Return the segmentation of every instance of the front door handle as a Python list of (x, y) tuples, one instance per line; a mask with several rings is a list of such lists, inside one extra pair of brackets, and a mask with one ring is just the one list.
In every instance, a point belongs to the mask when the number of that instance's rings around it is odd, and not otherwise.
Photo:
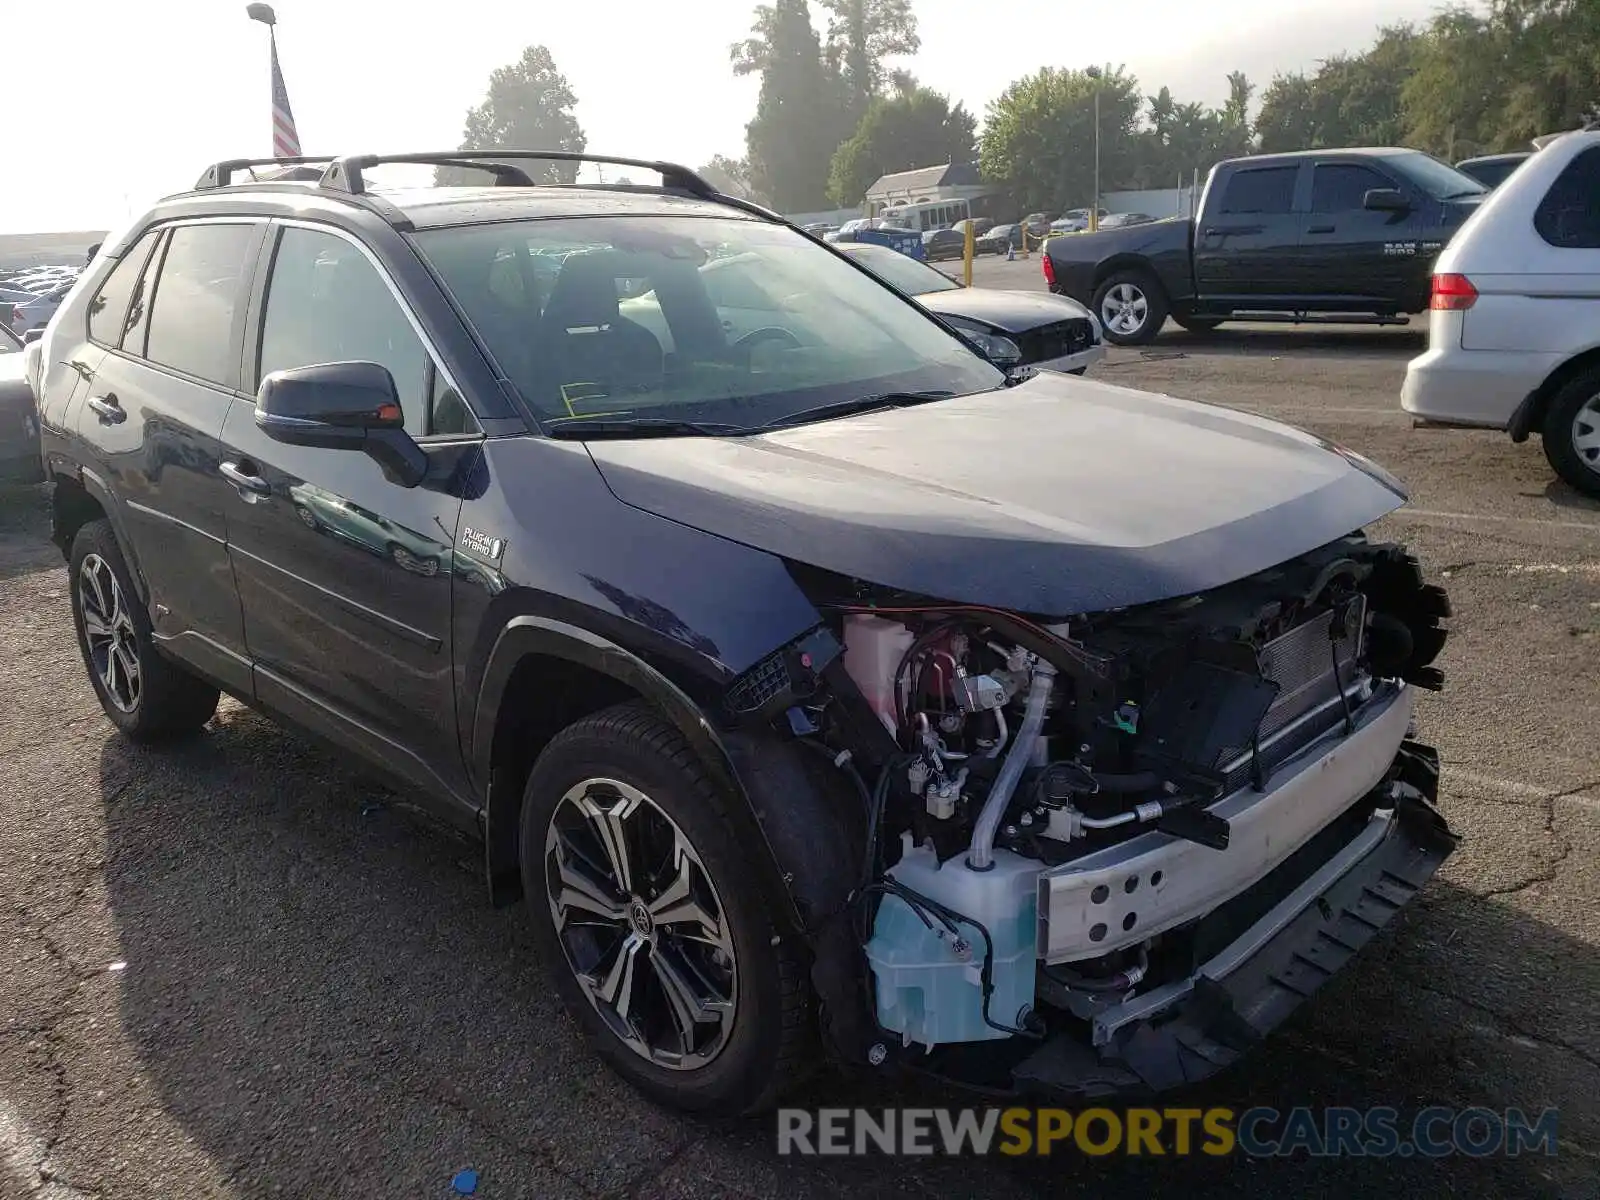
[(224, 461), (219, 464), (219, 472), (231, 483), (242, 491), (261, 496), (269, 495), (272, 487), (265, 479), (238, 463)]
[(1211, 237), (1230, 235), (1258, 235), (1264, 233), (1265, 228), (1262, 224), (1253, 225), (1207, 226), (1203, 231), (1204, 236)]
[(108, 394), (103, 397), (90, 397), (87, 401), (88, 407), (97, 414), (98, 419), (104, 424), (119, 424), (126, 420), (126, 412), (121, 408), (117, 397), (113, 394)]
[(1318, 234), (1331, 233), (1335, 232), (1335, 226), (1331, 225), (1310, 226), (1307, 230), (1308, 234)]

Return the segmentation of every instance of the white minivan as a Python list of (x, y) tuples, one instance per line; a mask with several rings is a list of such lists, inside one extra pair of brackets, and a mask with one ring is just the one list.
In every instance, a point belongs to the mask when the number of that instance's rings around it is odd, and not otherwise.
[(1539, 432), (1549, 462), (1563, 480), (1586, 494), (1600, 496), (1600, 129), (1598, 125), (1551, 140), (1490, 195), (1448, 243), (1434, 265), (1428, 351), (1410, 362), (1402, 391), (1402, 407), (1423, 423), (1505, 429), (1517, 443)]

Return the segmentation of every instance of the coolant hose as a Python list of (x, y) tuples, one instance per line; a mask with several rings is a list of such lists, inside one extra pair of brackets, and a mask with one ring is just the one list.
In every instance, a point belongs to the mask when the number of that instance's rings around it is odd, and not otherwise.
[(1033, 666), (1031, 683), (1023, 720), (975, 824), (967, 861), (970, 869), (982, 871), (992, 868), (994, 841), (1006, 809), (1024, 771), (1030, 765), (1034, 747), (1042, 728), (1056, 673), (1054, 667), (1042, 659), (1037, 659)]

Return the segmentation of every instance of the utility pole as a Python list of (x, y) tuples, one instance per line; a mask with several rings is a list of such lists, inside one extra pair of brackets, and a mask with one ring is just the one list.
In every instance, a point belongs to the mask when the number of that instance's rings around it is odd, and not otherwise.
[(1101, 131), (1100, 102), (1102, 71), (1100, 67), (1092, 66), (1086, 69), (1086, 73), (1094, 82), (1094, 182), (1093, 199), (1089, 214), (1088, 229), (1092, 232), (1097, 231), (1101, 191), (1100, 163), (1101, 151)]

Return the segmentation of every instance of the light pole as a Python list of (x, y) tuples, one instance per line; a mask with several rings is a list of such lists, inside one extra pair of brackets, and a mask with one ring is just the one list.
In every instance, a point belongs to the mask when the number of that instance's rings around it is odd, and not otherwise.
[(1089, 214), (1088, 229), (1093, 232), (1098, 230), (1098, 213), (1100, 198), (1100, 154), (1101, 132), (1100, 103), (1102, 71), (1099, 66), (1091, 66), (1086, 69), (1086, 75), (1094, 81), (1094, 180), (1093, 199)]

